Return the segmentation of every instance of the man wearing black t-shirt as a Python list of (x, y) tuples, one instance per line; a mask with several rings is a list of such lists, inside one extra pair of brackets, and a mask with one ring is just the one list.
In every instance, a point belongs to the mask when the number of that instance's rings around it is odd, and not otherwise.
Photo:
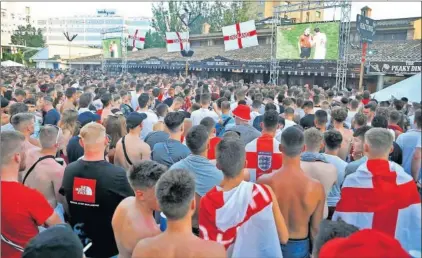
[(104, 152), (109, 140), (106, 136), (105, 128), (101, 124), (95, 123), (89, 123), (82, 128), (80, 134), (81, 140), (81, 144), (84, 149), (84, 154), (83, 158), (70, 164), (65, 170), (61, 189), (60, 193), (65, 196), (69, 207), (67, 212), (70, 217), (70, 223), (74, 230), (80, 238), (84, 246), (92, 241), (92, 245), (85, 254), (88, 257), (111, 257), (118, 254), (111, 224), (113, 214), (118, 204), (127, 197), (134, 195), (126, 177), (126, 172), (121, 168), (111, 164), (104, 160)]
[(303, 107), (304, 113), (305, 111), (305, 116), (300, 120), (300, 124), (305, 130), (312, 127), (315, 127), (314, 121), (315, 119), (313, 103), (312, 101), (305, 101)]

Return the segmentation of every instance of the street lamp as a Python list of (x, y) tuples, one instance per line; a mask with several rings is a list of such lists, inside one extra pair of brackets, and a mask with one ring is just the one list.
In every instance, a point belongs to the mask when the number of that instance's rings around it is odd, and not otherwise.
[[(199, 18), (201, 14), (198, 14), (195, 18), (191, 19), (191, 12), (187, 9), (186, 5), (183, 9), (184, 12), (178, 15), (178, 17), (185, 26), (186, 31), (189, 32), (189, 27), (195, 22), (197, 18)], [(183, 50), (181, 50), (181, 54), (183, 57), (187, 57), (186, 62), (185, 74), (187, 78), (188, 75), (188, 58), (193, 56), (194, 52), (189, 46), (187, 50), (185, 46)]]
[(70, 37), (68, 32), (63, 32), (63, 33), (65, 37), (69, 43), (68, 47), (69, 51), (69, 60), (68, 58), (69, 69), (71, 69), (71, 43), (78, 35), (79, 34), (75, 34), (71, 36)]

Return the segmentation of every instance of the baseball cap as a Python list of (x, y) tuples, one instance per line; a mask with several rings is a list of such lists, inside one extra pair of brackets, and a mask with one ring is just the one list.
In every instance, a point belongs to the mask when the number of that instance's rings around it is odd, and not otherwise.
[(143, 121), (143, 120), (147, 118), (147, 115), (143, 113), (133, 112), (132, 112), (127, 116), (126, 120), (127, 128), (129, 129), (133, 129), (140, 125)]
[(232, 112), (234, 116), (246, 121), (252, 120), (250, 115), (251, 111), (249, 106), (240, 104)]
[(86, 111), (81, 113), (78, 115), (78, 120), (82, 127), (87, 124), (92, 122), (96, 122), (101, 120), (101, 117), (97, 114), (90, 111)]
[(0, 95), (1, 107), (2, 108), (4, 108), (8, 106), (9, 104), (9, 99), (8, 101), (5, 97), (1, 96)]
[(404, 250), (399, 242), (394, 238), (382, 232), (372, 229), (365, 229), (356, 232), (346, 238), (336, 238), (329, 241), (321, 248), (319, 256), (320, 258), (343, 257), (410, 257), (410, 255)]
[(23, 258), (40, 258), (49, 257), (72, 258), (83, 258), (83, 247), (81, 242), (77, 235), (73, 231), (67, 224), (59, 224), (46, 229), (41, 232), (36, 236), (30, 240), (30, 241), (26, 246), (24, 251), (22, 255)]

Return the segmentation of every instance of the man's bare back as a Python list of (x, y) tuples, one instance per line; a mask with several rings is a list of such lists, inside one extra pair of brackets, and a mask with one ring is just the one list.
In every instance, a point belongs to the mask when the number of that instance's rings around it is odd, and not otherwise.
[(352, 146), (353, 133), (352, 131), (348, 129), (343, 128), (339, 130), (338, 130), (342, 135), (343, 139), (338, 155), (341, 159), (346, 160), (346, 159), (350, 152), (351, 144)]
[(144, 214), (137, 205), (135, 197), (128, 197), (119, 204), (113, 216), (112, 225), (116, 242), (119, 252), (119, 258), (126, 258), (132, 256), (132, 252), (139, 240), (158, 235), (160, 231), (152, 215), (153, 214)]
[(172, 258), (220, 258), (227, 257), (226, 252), (224, 247), (216, 242), (203, 240), (197, 237), (190, 232), (166, 232), (154, 237), (142, 240), (137, 244), (133, 253), (132, 258), (163, 258), (161, 257)]
[(271, 174), (265, 175), (259, 178), (258, 183), (269, 185), (273, 190), (276, 196), (281, 212), (288, 227), (290, 239), (304, 239), (310, 236), (309, 227), (311, 223), (311, 234), (314, 238), (317, 232), (319, 224), (322, 219), (323, 211), (325, 200), (325, 195), (323, 187), (321, 183), (305, 174), (301, 169), (293, 170), (283, 166), (280, 170)]
[[(140, 139), (140, 137), (128, 134), (125, 137), (125, 145), (128, 156), (132, 164), (138, 163), (142, 160), (150, 160), (151, 152), (150, 146)], [(127, 161), (124, 154), (122, 142), (121, 138), (116, 145), (114, 160), (114, 164), (122, 167), (127, 171), (131, 165)]]
[[(337, 171), (335, 166), (331, 164), (315, 161), (317, 162), (307, 162), (301, 161), (301, 168), (304, 172), (304, 173), (312, 178), (317, 180), (323, 185), (325, 194), (325, 199), (331, 190), (332, 186), (336, 183), (337, 179)], [(324, 218), (328, 218), (328, 206), (325, 200), (324, 208)]]

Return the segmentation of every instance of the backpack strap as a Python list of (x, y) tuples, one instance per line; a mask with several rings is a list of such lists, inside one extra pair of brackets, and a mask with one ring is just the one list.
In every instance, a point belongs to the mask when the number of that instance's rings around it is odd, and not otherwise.
[(40, 157), (28, 170), (26, 174), (23, 179), (22, 184), (25, 184), (25, 182), (27, 178), (33, 170), (38, 163), (43, 160), (50, 158), (55, 159), (55, 156), (51, 155), (45, 155), (47, 156)]
[(20, 252), (24, 252), (24, 248), (17, 244), (13, 242), (7, 238), (2, 234), (1, 235), (1, 241), (2, 241), (14, 248)]
[(126, 136), (122, 137), (122, 145), (125, 158), (129, 165), (133, 165), (133, 164), (130, 159), (127, 153), (125, 142), (125, 137)]

